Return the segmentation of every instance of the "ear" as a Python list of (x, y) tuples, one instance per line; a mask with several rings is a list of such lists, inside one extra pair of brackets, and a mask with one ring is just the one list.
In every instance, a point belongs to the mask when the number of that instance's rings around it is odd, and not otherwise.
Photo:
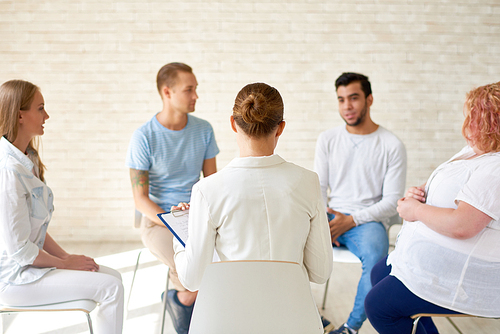
[(238, 132), (236, 126), (235, 121), (233, 116), (231, 114), (230, 119), (230, 121), (232, 130), (236, 133)]
[(278, 137), (283, 133), (285, 126), (285, 122), (283, 119), (283, 122), (282, 120), (278, 126), (277, 132), (276, 133), (276, 137)]
[(373, 96), (371, 93), (367, 98), (366, 100), (369, 107), (371, 107), (371, 106), (373, 102)]
[(23, 121), (24, 111), (23, 110), (19, 110), (19, 123), (23, 123)]
[(170, 98), (171, 96), (171, 89), (169, 87), (165, 86), (163, 86), (162, 90), (161, 88), (162, 93), (162, 97), (166, 98)]

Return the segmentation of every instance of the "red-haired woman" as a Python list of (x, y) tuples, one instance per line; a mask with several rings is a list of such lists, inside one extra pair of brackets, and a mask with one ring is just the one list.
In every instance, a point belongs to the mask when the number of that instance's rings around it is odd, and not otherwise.
[[(500, 317), (500, 82), (477, 88), (468, 93), (464, 108), (465, 120), (462, 131), (468, 145), (449, 160), (438, 167), (423, 186), (409, 188), (405, 198), (398, 201), (398, 212), (405, 222), (399, 235), (395, 250), (372, 269), (372, 288), (365, 301), (367, 315), (374, 328), (380, 333), (409, 333), (412, 325), (411, 315), (422, 313), (448, 314), (463, 313), (488, 317)], [(438, 333), (437, 329), (430, 318), (423, 318), (416, 333)]]

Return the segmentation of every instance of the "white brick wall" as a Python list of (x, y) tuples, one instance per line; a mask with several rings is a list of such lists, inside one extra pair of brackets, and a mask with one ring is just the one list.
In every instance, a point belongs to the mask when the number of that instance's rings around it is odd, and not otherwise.
[(196, 115), (210, 121), (214, 127), (221, 152), (217, 160), (221, 169), (238, 153), (228, 121), (235, 95), (242, 86), (252, 81), (264, 81), (278, 88), (285, 99), (287, 127), (276, 151), (285, 158), (307, 168), (312, 168), (315, 141), (319, 132), (342, 123), (338, 115), (333, 81), (344, 71), (357, 71), (370, 76), (374, 94), (373, 119), (397, 134), (407, 146), (409, 162), (407, 185), (423, 184), (432, 169), (465, 145), (461, 136), (462, 108), (465, 93), (473, 87), (500, 80), (500, 4), (498, 0), (456, 0), (432, 2), (421, 0), (344, 1), (320, 0), (285, 1), (166, 1), (56, 0), (50, 1), (0, 0), (0, 82), (16, 78), (28, 79), (41, 87), (50, 116), (43, 139), (43, 158), (48, 167), (47, 178), (56, 195), (56, 211), (50, 229), (57, 240), (130, 240), (138, 238), (138, 232), (132, 228), (133, 204), (127, 168), (123, 165), (130, 134), (162, 107), (155, 86), (155, 77), (159, 68), (167, 62), (182, 61), (193, 67), (199, 83), (199, 97)]

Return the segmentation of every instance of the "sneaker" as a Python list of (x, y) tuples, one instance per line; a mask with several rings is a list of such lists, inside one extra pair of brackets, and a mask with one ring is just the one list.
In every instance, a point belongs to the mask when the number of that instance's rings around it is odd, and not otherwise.
[[(190, 306), (183, 305), (179, 300), (177, 294), (177, 290), (167, 290), (166, 299), (167, 297), (166, 306), (167, 310), (172, 320), (174, 328), (178, 334), (188, 334), (191, 318), (194, 306), (194, 304)], [(164, 297), (162, 293), (162, 298)]]
[(351, 329), (347, 324), (343, 324), (343, 325), (339, 327), (339, 328), (328, 333), (329, 334), (358, 334), (358, 330)]
[(321, 319), (322, 323), (324, 329), (325, 328), (329, 325), (330, 325), (330, 321), (325, 318), (322, 316), (321, 315)]

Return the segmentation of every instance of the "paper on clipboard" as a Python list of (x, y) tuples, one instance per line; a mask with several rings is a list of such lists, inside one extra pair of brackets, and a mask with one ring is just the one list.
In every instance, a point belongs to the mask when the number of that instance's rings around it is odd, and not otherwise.
[(173, 211), (169, 213), (166, 212), (157, 214), (160, 219), (165, 225), (179, 241), (184, 247), (186, 242), (188, 239), (188, 230), (189, 210), (180, 210), (178, 211)]

